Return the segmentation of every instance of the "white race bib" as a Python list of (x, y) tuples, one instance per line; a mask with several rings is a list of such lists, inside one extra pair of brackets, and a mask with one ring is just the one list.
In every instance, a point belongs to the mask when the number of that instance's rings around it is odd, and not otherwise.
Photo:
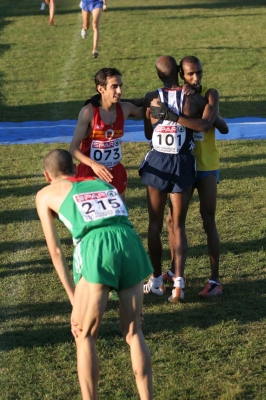
[(204, 141), (204, 133), (200, 132), (193, 132), (193, 137), (194, 141)]
[(160, 124), (155, 127), (153, 133), (152, 140), (153, 148), (160, 152), (172, 154), (178, 154), (184, 143), (186, 138), (186, 128), (179, 124), (175, 125), (164, 125)]
[(86, 222), (95, 221), (102, 218), (107, 218), (113, 216), (129, 216), (123, 202), (120, 197), (116, 189), (111, 189), (105, 191), (77, 194), (73, 196), (75, 202), (77, 206), (79, 211)]
[(99, 163), (104, 165), (105, 167), (110, 168), (116, 165), (121, 161), (122, 157), (122, 151), (120, 141), (119, 139), (113, 139), (111, 140), (105, 141), (101, 141), (93, 140), (91, 144), (90, 157), (90, 158)]

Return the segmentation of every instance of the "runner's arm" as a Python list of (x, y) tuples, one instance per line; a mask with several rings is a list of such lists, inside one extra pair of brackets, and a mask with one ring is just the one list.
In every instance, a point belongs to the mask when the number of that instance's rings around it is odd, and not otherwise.
[(229, 132), (229, 128), (228, 126), (222, 117), (218, 116), (214, 122), (214, 127), (218, 129), (221, 134), (227, 134)]
[(145, 136), (147, 140), (151, 140), (152, 138), (153, 132), (153, 128), (150, 117), (150, 93), (147, 93), (144, 98), (144, 130)]
[(133, 104), (138, 107), (143, 107), (144, 100), (143, 96), (142, 98), (138, 98), (126, 99), (122, 98), (121, 97), (120, 102), (128, 102)]
[(42, 190), (37, 193), (36, 200), (36, 204), (37, 210), (40, 220), (46, 241), (49, 252), (54, 266), (61, 282), (66, 291), (69, 298), (71, 304), (73, 305), (75, 288), (66, 260), (59, 237), (56, 231), (53, 214), (51, 209), (47, 206), (46, 196), (44, 196)]
[(133, 104), (129, 102), (120, 102), (120, 104), (122, 108), (124, 116), (124, 120), (126, 120), (129, 116), (134, 117), (140, 119), (142, 119), (144, 115), (143, 112), (143, 107), (138, 107)]
[[(198, 111), (202, 112), (202, 118), (192, 118), (187, 116), (183, 114), (179, 115), (170, 110), (166, 104), (160, 102), (154, 101), (151, 104), (150, 110), (151, 114), (154, 118), (161, 119), (169, 120), (174, 122), (178, 122), (179, 124), (184, 126), (195, 131), (206, 132), (210, 129), (218, 115), (219, 109), (218, 104), (219, 98), (219, 94), (217, 90), (211, 97), (210, 102), (206, 104), (206, 99), (200, 95), (196, 94), (188, 96), (186, 100), (188, 104), (194, 104), (194, 111), (195, 109), (195, 104), (198, 104)], [(202, 104), (204, 100), (205, 104)], [(158, 106), (160, 107), (156, 106), (156, 102)]]

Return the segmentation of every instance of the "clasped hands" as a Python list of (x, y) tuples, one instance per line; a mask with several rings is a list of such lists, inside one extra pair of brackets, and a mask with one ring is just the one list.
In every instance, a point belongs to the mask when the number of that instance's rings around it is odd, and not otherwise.
[[(160, 101), (156, 102), (159, 106), (159, 107), (151, 105), (150, 108), (150, 114), (153, 118), (158, 119), (168, 120), (173, 122), (177, 122), (179, 118), (179, 114), (177, 114), (170, 109), (166, 104)], [(185, 95), (191, 95), (195, 93), (194, 89), (189, 85), (185, 84), (182, 88)]]

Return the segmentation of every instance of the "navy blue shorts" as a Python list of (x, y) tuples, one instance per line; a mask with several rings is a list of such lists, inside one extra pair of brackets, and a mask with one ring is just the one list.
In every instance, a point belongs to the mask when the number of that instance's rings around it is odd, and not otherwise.
[(195, 164), (195, 157), (190, 151), (180, 154), (168, 154), (159, 152), (153, 149), (145, 156), (139, 168), (139, 175), (141, 176), (142, 182), (162, 192), (171, 193), (177, 193), (182, 192), (194, 184), (196, 175)]
[(219, 170), (213, 170), (211, 171), (197, 171), (196, 174), (196, 183), (200, 180), (205, 178), (209, 176), (212, 173), (214, 173), (216, 177), (217, 181), (218, 184), (220, 181), (220, 175)]

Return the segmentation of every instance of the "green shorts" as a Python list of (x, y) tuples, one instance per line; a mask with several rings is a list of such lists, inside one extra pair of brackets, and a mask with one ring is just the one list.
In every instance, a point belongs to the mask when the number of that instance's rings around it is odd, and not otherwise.
[(73, 256), (73, 271), (75, 284), (77, 284), (80, 278), (84, 277), (87, 282), (94, 283), (98, 283), (106, 285), (118, 290), (122, 290), (134, 285), (143, 280), (154, 271), (147, 254), (139, 237), (135, 230), (131, 227), (126, 225), (116, 225), (102, 228), (98, 228), (88, 233), (76, 247)]

